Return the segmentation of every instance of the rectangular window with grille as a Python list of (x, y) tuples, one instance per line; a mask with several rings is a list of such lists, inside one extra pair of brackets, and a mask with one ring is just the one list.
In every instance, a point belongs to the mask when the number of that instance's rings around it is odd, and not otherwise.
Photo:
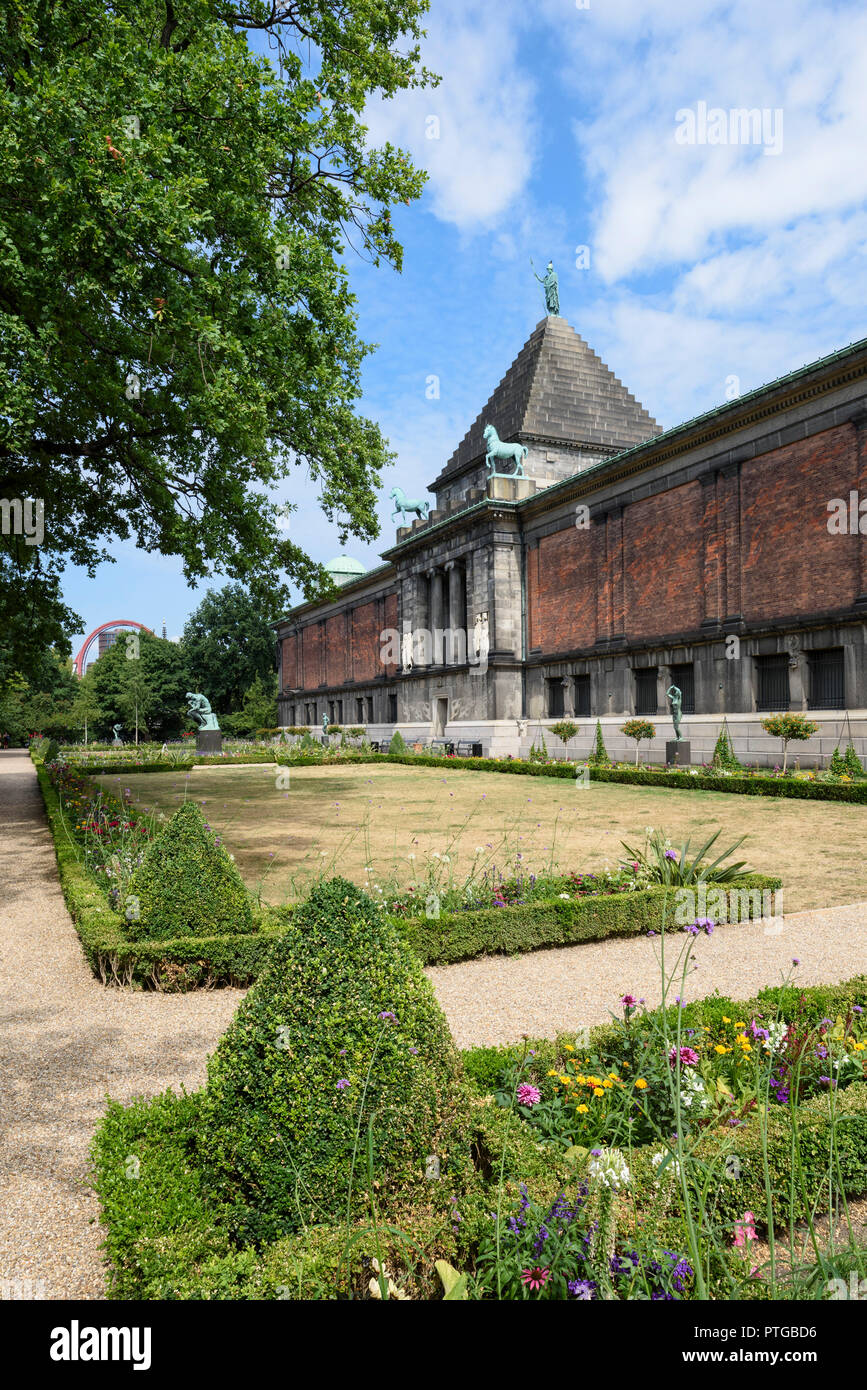
[(564, 694), (562, 682), (562, 678), (558, 677), (546, 680), (547, 696), (547, 713), (548, 717), (556, 718), (564, 714)]
[(579, 675), (574, 678), (574, 703), (576, 716), (586, 718), (591, 716), (591, 680), (589, 675)]
[(657, 713), (657, 680), (658, 672), (657, 668), (634, 669), (635, 685), (635, 714), (640, 715), (649, 715)]
[(809, 673), (810, 683), (809, 706), (815, 709), (845, 709), (844, 666), (844, 654), (842, 648), (830, 648), (814, 651), (809, 654)]
[(756, 657), (757, 673), (757, 709), (762, 710), (788, 710), (790, 705), (789, 674), (789, 658), (787, 653)]
[(675, 664), (671, 668), (672, 683), (682, 691), (682, 714), (695, 714), (695, 694), (694, 667), (693, 663)]

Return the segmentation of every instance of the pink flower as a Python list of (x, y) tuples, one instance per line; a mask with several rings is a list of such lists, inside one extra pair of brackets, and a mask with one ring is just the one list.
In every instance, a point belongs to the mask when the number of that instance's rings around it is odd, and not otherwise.
[(537, 1266), (522, 1271), (521, 1278), (522, 1282), (533, 1291), (537, 1291), (543, 1287), (548, 1280), (550, 1271), (546, 1268)]
[[(691, 1048), (685, 1046), (680, 1048), (680, 1061), (682, 1066), (698, 1065), (700, 1059), (697, 1053)], [(675, 1065), (677, 1058), (677, 1048), (672, 1048), (669, 1053), (669, 1061), (672, 1067)]]
[(538, 1088), (528, 1083), (522, 1083), (517, 1090), (517, 1098), (519, 1104), (531, 1107), (539, 1103), (541, 1099), (541, 1093)]
[(754, 1214), (750, 1211), (746, 1211), (742, 1222), (736, 1222), (734, 1229), (734, 1244), (739, 1248), (743, 1248), (747, 1241), (757, 1240), (757, 1235), (755, 1228), (755, 1219)]

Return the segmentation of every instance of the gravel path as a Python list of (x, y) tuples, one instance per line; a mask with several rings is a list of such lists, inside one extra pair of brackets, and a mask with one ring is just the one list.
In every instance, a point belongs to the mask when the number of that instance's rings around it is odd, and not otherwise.
[(26, 751), (0, 752), (0, 1117), (0, 1298), (95, 1299), (104, 1298), (97, 1202), (88, 1184), (88, 1145), (108, 1095), (121, 1100), (202, 1083), (206, 1058), (228, 1023), (243, 993), (230, 989), (182, 995), (130, 992), (104, 988), (90, 973), (62, 899), (51, 838), (46, 825), (35, 772)]
[[(661, 1000), (660, 938), (639, 938), (612, 940), (538, 951), (517, 958), (495, 957), (427, 969), (459, 1047), (513, 1043), (523, 1035), (541, 1037), (607, 1022), (622, 995), (629, 992), (653, 1005)], [(765, 986), (779, 984), (788, 974), (803, 985), (836, 983), (867, 972), (867, 901), (844, 906), (791, 914), (778, 921), (717, 926), (711, 936), (695, 937), (693, 953), (698, 968), (687, 978), (685, 996), (688, 1000), (713, 993), (715, 989), (736, 999), (747, 999)], [(666, 968), (670, 974), (678, 951), (688, 938), (677, 932), (667, 939)], [(676, 986), (668, 992), (670, 1001), (682, 991)], [(793, 968), (793, 957), (802, 963)]]

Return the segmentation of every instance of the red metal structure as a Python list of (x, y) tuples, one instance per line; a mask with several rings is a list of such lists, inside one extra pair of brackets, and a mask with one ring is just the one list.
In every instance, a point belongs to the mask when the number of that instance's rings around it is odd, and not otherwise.
[(84, 673), (87, 655), (91, 646), (101, 633), (119, 628), (134, 628), (152, 634), (152, 630), (140, 623), (132, 620), (114, 620), (101, 625), (90, 633), (83, 644), (74, 660), (73, 667), (79, 679)]

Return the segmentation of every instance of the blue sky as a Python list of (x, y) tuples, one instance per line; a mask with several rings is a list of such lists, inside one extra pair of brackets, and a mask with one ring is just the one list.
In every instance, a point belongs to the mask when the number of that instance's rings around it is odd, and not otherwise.
[[(345, 549), (371, 567), (394, 538), (387, 492), (398, 481), (411, 496), (422, 496), (545, 311), (531, 268), (553, 258), (560, 278), (561, 312), (662, 425), (670, 427), (795, 368), (867, 335), (867, 10), (854, 0), (729, 0), (578, 0), (484, 0), (432, 0), (423, 60), (444, 78), (439, 88), (372, 105), (367, 116), (373, 142), (392, 139), (431, 174), (423, 199), (394, 216), (405, 251), (403, 275), (347, 257), (363, 339), (381, 345), (365, 365), (362, 412), (379, 422), (399, 460), (383, 477), (380, 539), (365, 546), (351, 539)], [(70, 569), (64, 597), (85, 620), (83, 633), (112, 618), (130, 617), (175, 636), (204, 592), (188, 590), (179, 562), (119, 545), (94, 579)], [(298, 505), (290, 527), (315, 559), (326, 561), (343, 549), (316, 504), (316, 490), (300, 472), (280, 492)], [(725, 115), (718, 132), (735, 134), (727, 113), (740, 107), (767, 111), (764, 133), (756, 143), (686, 143), (687, 116), (702, 104)], [(589, 247), (589, 267), (577, 267), (579, 247)], [(430, 377), (439, 377), (439, 399), (425, 391)]]

